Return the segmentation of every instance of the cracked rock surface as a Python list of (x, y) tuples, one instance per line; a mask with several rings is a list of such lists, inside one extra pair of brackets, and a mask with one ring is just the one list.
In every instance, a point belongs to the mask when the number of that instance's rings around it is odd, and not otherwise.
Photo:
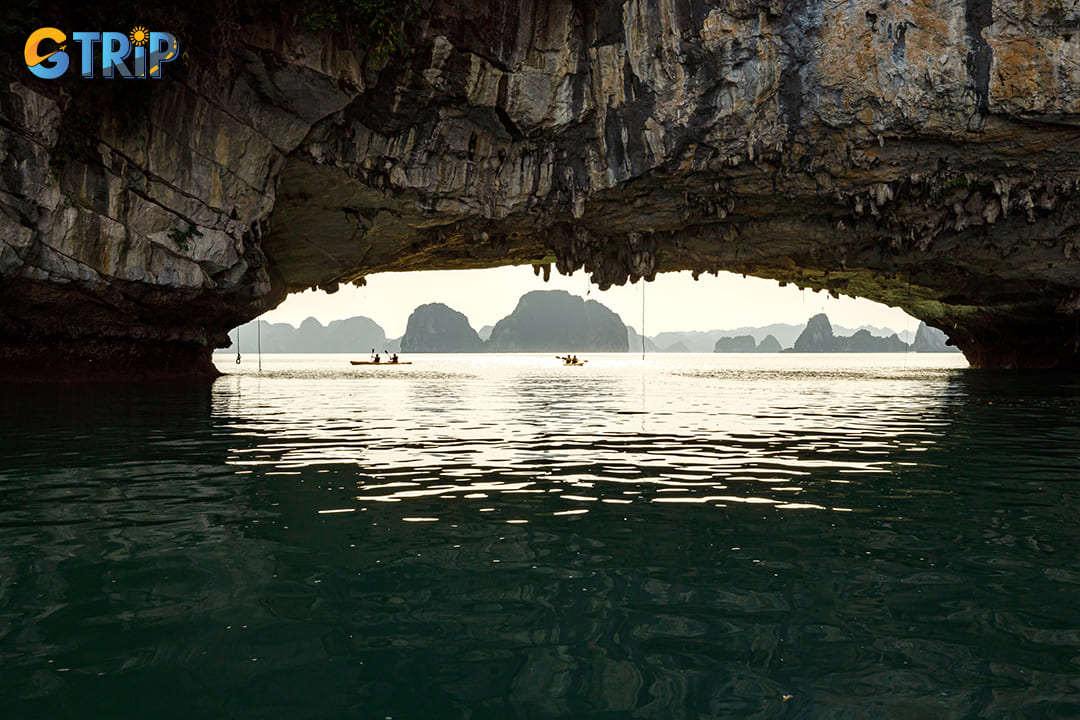
[[(371, 58), (334, 37), (246, 26), (230, 73), (191, 67), (153, 89), (134, 128), (106, 103), (81, 124), (76, 90), (32, 79), (23, 67), (0, 67), (0, 359), (4, 367), (97, 370), (121, 367), (178, 374), (211, 372), (210, 349), (227, 343), (226, 330), (276, 305), (289, 292), (317, 286), (330, 290), (376, 272), (534, 264), (545, 273), (586, 268), (601, 287), (675, 270), (740, 272), (897, 305), (947, 333), (974, 365), (985, 367), (1078, 367), (1080, 340), (1080, 46), (1076, 11), (1045, 0), (780, 2), (759, 0), (427, 1), (423, 16), (407, 28), (408, 51), (391, 59)], [(64, 154), (74, 126), (86, 141), (78, 155)]]

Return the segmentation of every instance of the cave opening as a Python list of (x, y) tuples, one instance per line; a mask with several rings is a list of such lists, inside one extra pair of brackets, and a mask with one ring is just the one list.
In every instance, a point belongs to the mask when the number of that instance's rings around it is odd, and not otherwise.
[[(747, 334), (754, 338), (753, 350), (768, 337), (770, 348), (790, 350), (810, 318), (823, 313), (834, 325), (837, 336), (848, 337), (861, 330), (881, 339), (897, 335), (892, 351), (913, 345), (920, 322), (900, 309), (863, 299), (807, 290), (769, 280), (723, 272), (698, 276), (688, 271), (658, 274), (645, 291), (644, 280), (600, 290), (583, 269), (568, 276), (553, 272), (546, 281), (533, 265), (484, 269), (385, 273), (368, 276), (364, 285), (342, 285), (333, 294), (315, 289), (289, 295), (281, 305), (246, 324), (242, 331), (244, 352), (252, 352), (257, 331), (272, 334), (269, 347), (300, 353), (298, 335), (304, 335), (312, 345), (307, 350), (344, 347), (341, 343), (317, 339), (320, 333), (329, 335), (331, 323), (341, 332), (365, 319), (373, 323), (381, 334), (372, 339), (370, 323), (355, 341), (353, 351), (366, 351), (375, 345), (398, 350), (412, 317), (422, 306), (439, 303), (465, 316), (469, 332), (474, 329), (482, 342), (487, 343), (496, 324), (513, 313), (524, 296), (531, 293), (564, 293), (608, 307), (627, 326), (627, 347), (607, 346), (609, 351), (696, 352), (743, 351)], [(483, 349), (483, 345), (447, 345), (446, 349)], [(564, 322), (575, 323), (572, 306)], [(741, 344), (731, 345), (731, 336), (742, 336)], [(568, 348), (554, 346), (545, 349), (562, 351)], [(229, 332), (235, 346), (235, 331)], [(501, 347), (507, 352), (516, 346)]]

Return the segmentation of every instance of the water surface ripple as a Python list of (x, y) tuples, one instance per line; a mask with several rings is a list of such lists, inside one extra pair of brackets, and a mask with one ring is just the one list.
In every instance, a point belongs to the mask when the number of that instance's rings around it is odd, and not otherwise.
[(966, 370), (956, 356), (609, 356), (593, 356), (584, 368), (564, 368), (546, 356), (415, 356), (412, 367), (351, 368), (343, 356), (269, 356), (260, 374), (250, 361), (207, 387), (25, 388), (5, 391), (0, 478), (0, 690), (12, 718), (601, 718), (1063, 718), (1080, 715), (1080, 382), (1069, 376), (999, 374)]

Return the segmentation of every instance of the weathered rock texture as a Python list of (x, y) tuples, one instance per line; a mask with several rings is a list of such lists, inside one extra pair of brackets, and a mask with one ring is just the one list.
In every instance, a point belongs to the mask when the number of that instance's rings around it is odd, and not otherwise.
[[(10, 368), (48, 358), (89, 367), (169, 364), (179, 371), (209, 370), (209, 348), (226, 343), (225, 330), (275, 305), (290, 291), (354, 281), (380, 271), (492, 266), (528, 262), (566, 272), (585, 266), (601, 286), (672, 270), (743, 272), (897, 305), (948, 333), (975, 366), (1080, 366), (1080, 195), (1080, 57), (1076, 10), (1054, 0), (854, 0), (847, 2), (752, 0), (427, 0), (424, 15), (407, 28), (409, 51), (386, 62), (330, 37), (271, 29), (256, 16), (235, 32), (238, 49), (230, 71), (182, 68), (147, 94), (134, 128), (106, 98), (80, 116), (77, 85), (35, 81), (23, 67), (3, 67), (0, 139), (0, 355)], [(68, 158), (72, 135), (90, 137), (86, 149)]]

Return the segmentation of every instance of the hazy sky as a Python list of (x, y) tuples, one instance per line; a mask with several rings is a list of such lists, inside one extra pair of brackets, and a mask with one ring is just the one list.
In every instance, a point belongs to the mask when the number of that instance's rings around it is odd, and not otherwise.
[[(493, 324), (513, 311), (520, 296), (529, 291), (559, 289), (600, 302), (619, 314), (623, 322), (640, 330), (642, 317), (642, 283), (615, 287), (603, 292), (589, 282), (583, 271), (564, 277), (553, 270), (549, 283), (535, 276), (530, 265), (483, 270), (429, 271), (413, 273), (387, 273), (369, 276), (365, 287), (344, 286), (334, 295), (311, 291), (290, 296), (282, 305), (262, 317), (269, 321), (298, 325), (309, 316), (323, 322), (355, 316), (368, 316), (381, 325), (389, 337), (403, 336), (409, 315), (418, 305), (439, 301), (467, 315), (474, 329)], [(869, 301), (799, 290), (792, 285), (782, 288), (774, 281), (723, 273), (718, 276), (703, 275), (695, 282), (688, 272), (660, 274), (654, 282), (645, 284), (645, 331), (650, 336), (665, 330), (710, 330), (783, 323), (801, 324), (817, 312), (826, 312), (833, 324), (853, 328), (864, 324), (889, 327), (896, 331), (915, 330), (919, 323), (902, 311)]]

